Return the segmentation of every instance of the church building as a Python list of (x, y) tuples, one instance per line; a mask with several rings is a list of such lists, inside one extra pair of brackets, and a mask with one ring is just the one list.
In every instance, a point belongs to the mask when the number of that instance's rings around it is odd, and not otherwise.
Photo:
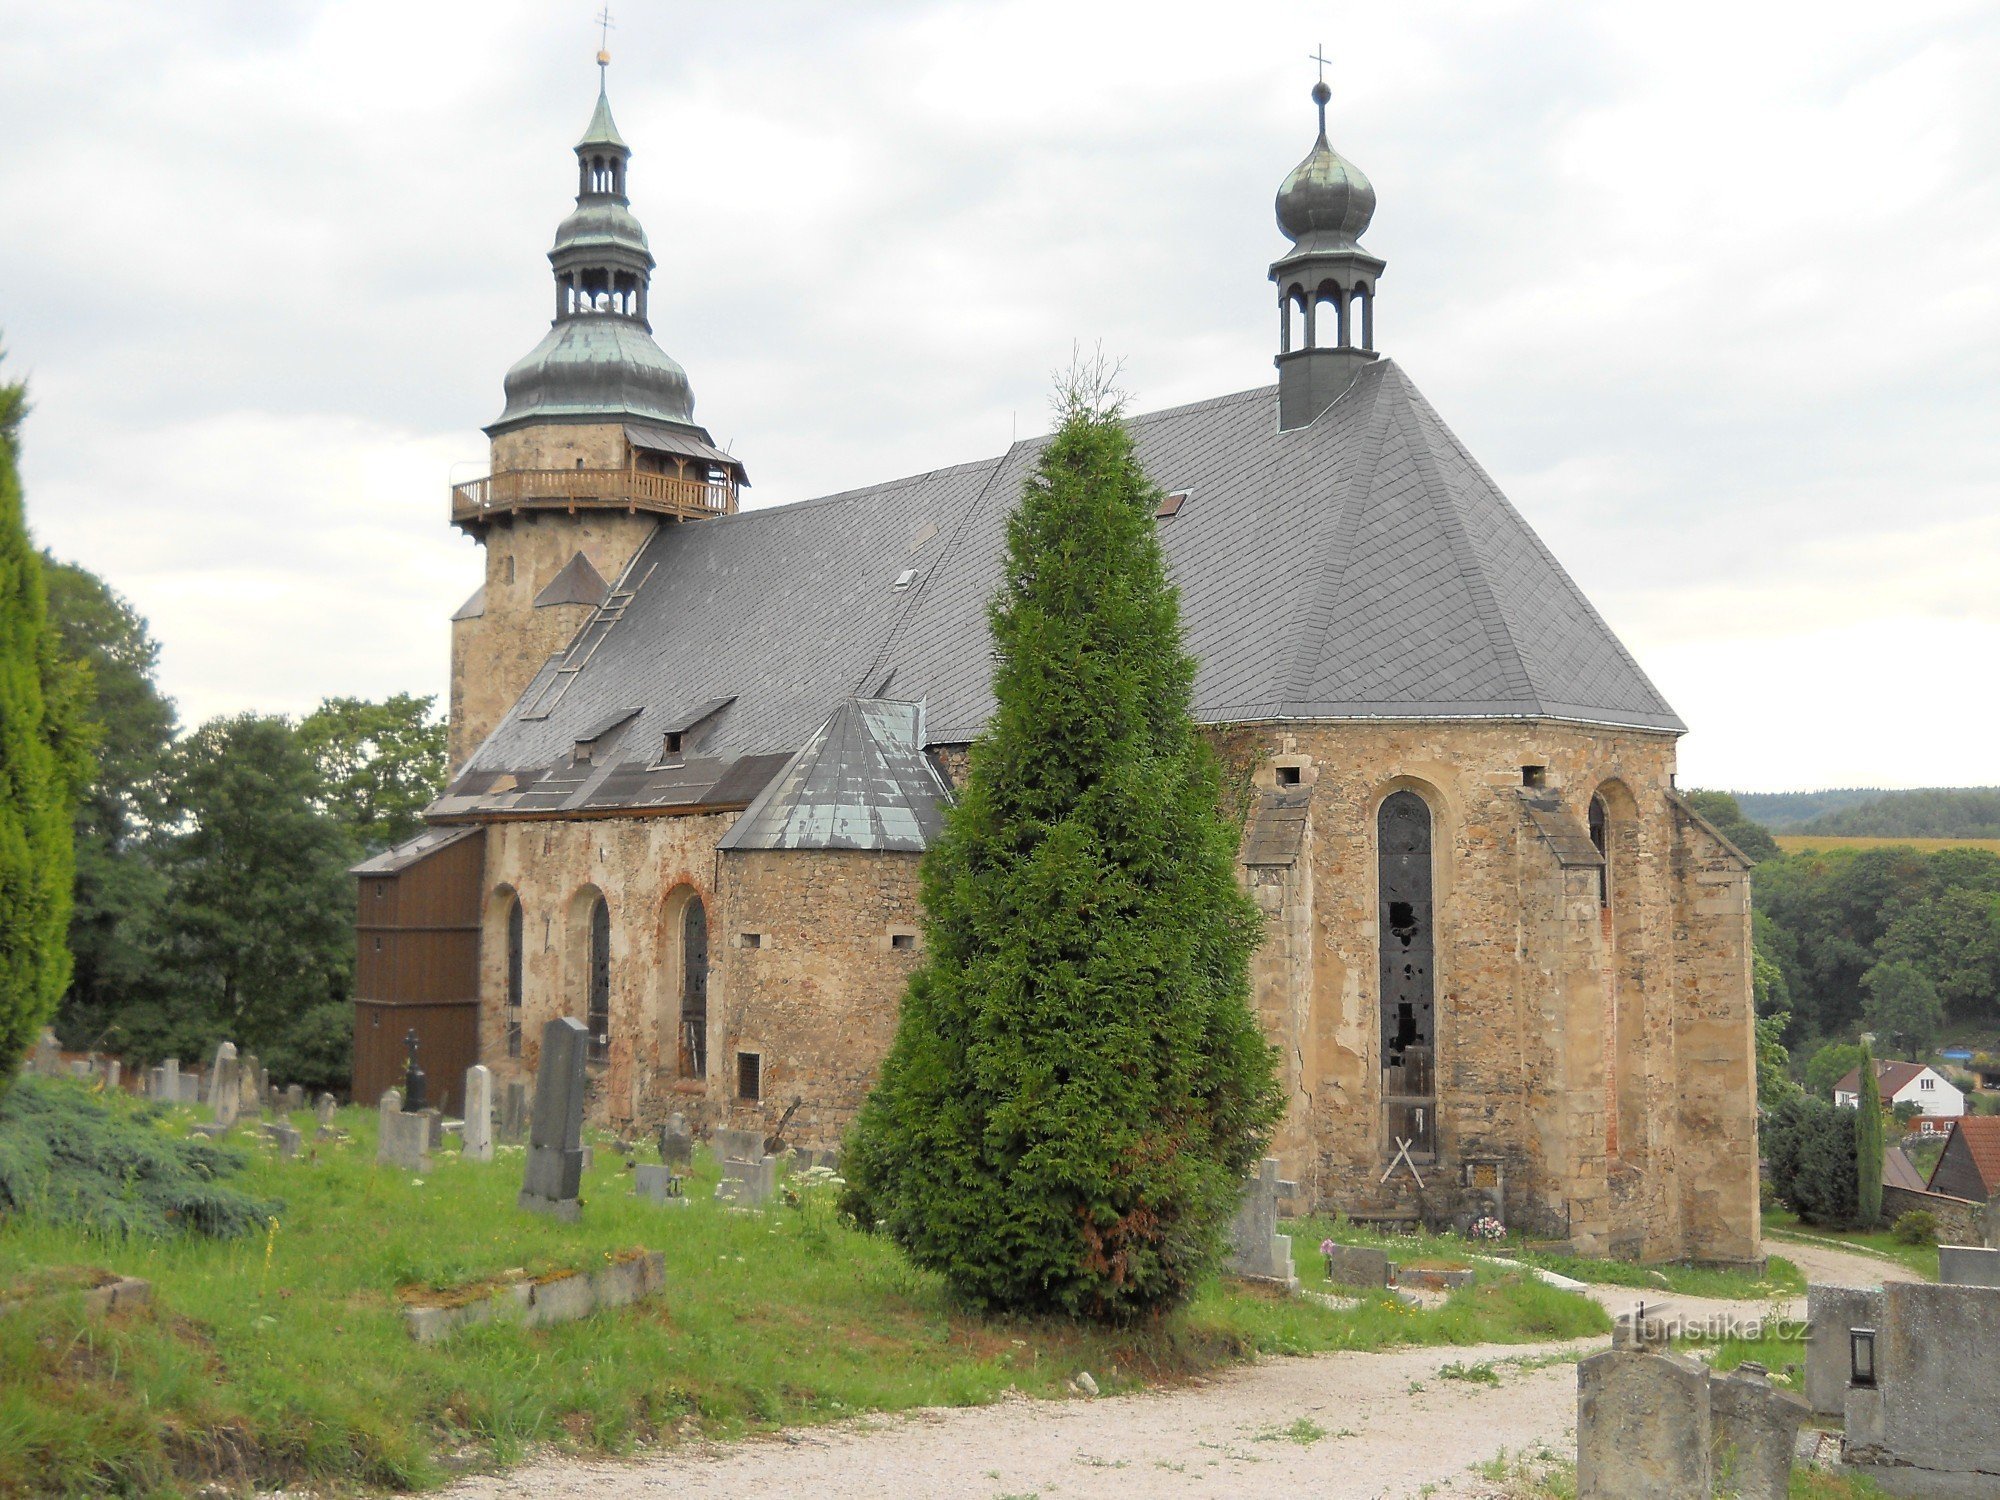
[[(1673, 788), (1679, 718), (1512, 505), (1377, 340), (1382, 261), (1361, 245), (1377, 200), (1363, 172), (1328, 145), (1325, 84), (1318, 85), (1319, 136), (1277, 193), (1276, 383), (1129, 419), (1140, 460), (1163, 494), (1156, 520), (1198, 666), (1194, 707), (1244, 794), (1240, 876), (1269, 919), (1253, 971), (1255, 1006), (1276, 1054), (1289, 1107), (1271, 1148), (1307, 1207), (1387, 1220), (1488, 1211), (1589, 1254), (1747, 1262), (1760, 1254), (1748, 864)], [(555, 233), (550, 330), (506, 375), (487, 476), (452, 488), (450, 521), (483, 544), (486, 582), (452, 617), (451, 779), (419, 839), (359, 866), (356, 1093), (368, 1098), (397, 1080), (410, 1031), (437, 1082), (479, 1060), (505, 1080), (532, 1077), (542, 1025), (569, 1014), (589, 1029), (594, 1120), (635, 1132), (677, 1111), (706, 1126), (785, 1127), (795, 1144), (836, 1145), (868, 1091), (924, 943), (916, 873), (992, 705), (985, 608), (1000, 579), (1005, 521), (1046, 439), (1023, 439), (998, 455), (796, 504), (742, 509), (750, 472), (698, 423), (688, 374), (656, 344), (648, 312), (654, 256), (628, 201), (629, 148), (602, 92), (576, 151), (577, 204)]]

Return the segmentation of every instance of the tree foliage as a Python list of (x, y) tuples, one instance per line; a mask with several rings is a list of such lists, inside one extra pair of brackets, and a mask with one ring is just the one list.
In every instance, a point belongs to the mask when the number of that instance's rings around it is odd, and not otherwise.
[(22, 386), (0, 383), (0, 1091), (13, 1081), (14, 1063), (52, 1014), (70, 976), (71, 960), (67, 942), (74, 864), (73, 818), (79, 792), (90, 773), (90, 737), (82, 709), (90, 689), (88, 669), (66, 658), (48, 622), (42, 562), (29, 541), (17, 464), (20, 421), (27, 408)]
[(1829, 810), (1800, 826), (1801, 834), (1908, 838), (2000, 838), (2000, 787), (1977, 788), (1933, 788), (1884, 792), (1858, 805)]
[(1932, 1048), (1943, 1023), (1943, 1008), (1934, 985), (1917, 965), (1906, 960), (1878, 963), (1863, 976), (1862, 987), (1866, 995), (1862, 1017), (1871, 1030), (1884, 1038), (1899, 1058), (1920, 1059)]
[(379, 702), (348, 697), (328, 698), (298, 725), (301, 743), (318, 767), (322, 808), (349, 824), (359, 845), (367, 852), (378, 852), (412, 837), (422, 826), (421, 811), (442, 789), (447, 762), (447, 728), (434, 713), (435, 699), (403, 693)]
[(297, 1018), (327, 1001), (347, 999), (352, 953), (352, 900), (345, 868), (354, 848), (341, 825), (320, 811), (317, 768), (291, 725), (282, 717), (245, 715), (208, 722), (177, 744), (170, 768), (172, 795), (185, 823), (160, 853), (169, 888), (162, 921), (162, 956), (180, 1018), (262, 1050), (279, 1041)]
[(883, 1072), (849, 1142), (850, 1206), (881, 1222), (918, 1264), (938, 1271), (961, 1296), (986, 1307), (1123, 1320), (1182, 1301), (1218, 1260), (1243, 1181), (1282, 1109), (1271, 1054), (1249, 1009), (1248, 964), (1262, 921), (1234, 879), (1237, 830), (1219, 811), (1219, 767), (1188, 717), (1193, 673), (1152, 520), (1158, 499), (1101, 380), (1086, 374), (1063, 389), (1059, 425), (1008, 524), (1005, 578), (988, 614), (996, 653), (996, 713), (972, 749), (964, 792), (922, 868), (928, 958), (912, 979)]
[(1855, 1223), (1857, 1202), (1856, 1111), (1802, 1095), (1781, 1102), (1764, 1122), (1762, 1138), (1773, 1190), (1777, 1197), (1808, 1223), (1840, 1229)]
[(1875, 1062), (1872, 1054), (1865, 1053), (1860, 1068), (1860, 1083), (1855, 1132), (1856, 1176), (1856, 1219), (1862, 1227), (1874, 1227), (1881, 1217), (1884, 1138), (1883, 1112)]
[(58, 1027), (73, 1046), (121, 1045), (109, 1031), (114, 1011), (156, 991), (148, 939), (157, 927), (165, 887), (150, 842), (167, 816), (163, 773), (175, 730), (174, 708), (154, 684), (159, 650), (142, 616), (99, 578), (82, 567), (43, 554), (50, 620), (66, 655), (90, 668), (90, 691), (82, 711), (94, 727), (98, 747), (94, 772), (77, 805), (75, 823), (76, 874), (68, 942), (75, 962), (71, 985), (58, 1016)]
[(1813, 1097), (1831, 1102), (1837, 1083), (1850, 1072), (1858, 1069), (1867, 1051), (1857, 1043), (1830, 1042), (1823, 1045), (1814, 1053), (1806, 1067), (1806, 1087)]

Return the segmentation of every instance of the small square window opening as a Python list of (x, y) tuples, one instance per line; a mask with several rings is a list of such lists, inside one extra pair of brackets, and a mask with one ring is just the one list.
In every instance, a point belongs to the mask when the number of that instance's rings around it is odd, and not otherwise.
[(1276, 769), (1276, 776), (1277, 784), (1282, 787), (1294, 787), (1301, 784), (1302, 771), (1300, 767), (1294, 766), (1281, 766)]
[(738, 1052), (737, 1057), (737, 1093), (740, 1100), (755, 1102), (761, 1099), (761, 1055), (753, 1052)]
[(1523, 765), (1521, 769), (1522, 786), (1530, 788), (1542, 788), (1546, 786), (1547, 769), (1545, 765)]
[(741, 947), (748, 949), (759, 949), (762, 945), (762, 934), (758, 932), (744, 932), (739, 935), (739, 943)]
[(890, 944), (892, 949), (898, 951), (914, 951), (916, 944), (916, 937), (914, 933), (891, 933)]
[(663, 758), (670, 758), (677, 757), (682, 754), (684, 746), (684, 731), (670, 731), (663, 735), (662, 754)]

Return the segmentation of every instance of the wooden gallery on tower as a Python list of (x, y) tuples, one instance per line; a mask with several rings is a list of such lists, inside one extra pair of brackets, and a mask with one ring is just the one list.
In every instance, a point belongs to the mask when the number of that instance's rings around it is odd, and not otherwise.
[[(1141, 463), (1165, 494), (1156, 519), (1198, 668), (1194, 705), (1228, 764), (1254, 769), (1239, 875), (1269, 918), (1253, 988), (1289, 1103), (1272, 1148), (1310, 1207), (1359, 1215), (1447, 1214), (1470, 1199), (1590, 1254), (1748, 1262), (1760, 1254), (1748, 863), (1673, 790), (1678, 718), (1551, 554), (1376, 339), (1381, 261), (1360, 244), (1377, 204), (1370, 181), (1328, 144), (1322, 83), (1317, 141), (1277, 192), (1277, 383), (1129, 419)], [(566, 1013), (589, 1027), (594, 1120), (635, 1129), (677, 1111), (705, 1125), (769, 1126), (796, 1101), (791, 1140), (835, 1145), (869, 1088), (923, 944), (916, 869), (992, 705), (985, 608), (1000, 578), (1006, 520), (1045, 438), (972, 462), (799, 503), (743, 511), (744, 466), (696, 423), (688, 374), (655, 343), (648, 313), (653, 254), (628, 201), (629, 150), (602, 90), (576, 154), (577, 203), (556, 231), (552, 326), (506, 376), (487, 477), (453, 487), (450, 520), (483, 545), (486, 581), (451, 617), (450, 781), (418, 838), (359, 866), (355, 1091), (370, 1099), (399, 1078), (408, 1030), (449, 1098), (475, 1059), (506, 1079), (532, 1075), (542, 1024)]]

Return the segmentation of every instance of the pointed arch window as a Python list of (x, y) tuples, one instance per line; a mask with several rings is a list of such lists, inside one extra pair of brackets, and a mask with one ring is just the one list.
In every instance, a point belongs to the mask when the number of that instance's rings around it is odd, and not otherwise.
[(605, 899), (599, 894), (591, 906), (588, 934), (587, 1006), (586, 1025), (589, 1035), (589, 1057), (600, 1062), (608, 1058), (609, 1042), (611, 970), (609, 912)]
[(506, 942), (505, 1032), (506, 1056), (518, 1059), (522, 1054), (524, 979), (524, 913), (519, 898), (510, 901), (507, 919)]
[(1609, 909), (1610, 840), (1609, 827), (1610, 822), (1608, 808), (1603, 795), (1593, 795), (1589, 804), (1587, 817), (1589, 836), (1593, 845), (1601, 858), (1598, 875), (1599, 909)]
[(1417, 793), (1402, 789), (1385, 798), (1378, 815), (1378, 943), (1380, 962), (1380, 1048), (1388, 1155), (1406, 1147), (1415, 1156), (1434, 1158), (1436, 1147), (1433, 824), (1430, 806)]

